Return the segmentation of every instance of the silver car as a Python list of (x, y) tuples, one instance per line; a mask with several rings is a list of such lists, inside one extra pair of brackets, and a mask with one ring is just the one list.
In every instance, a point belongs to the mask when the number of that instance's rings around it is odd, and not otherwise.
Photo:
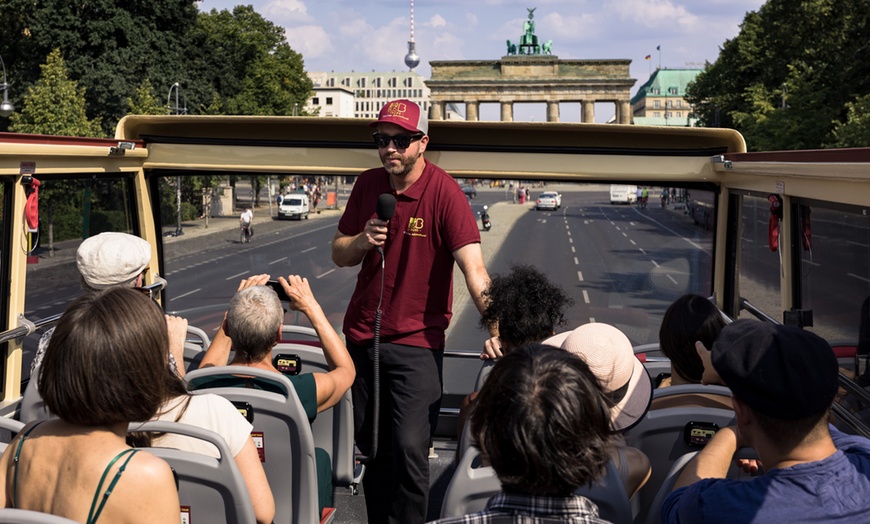
[(538, 210), (545, 209), (556, 210), (561, 207), (561, 195), (557, 192), (550, 191), (539, 194), (535, 204), (535, 209)]

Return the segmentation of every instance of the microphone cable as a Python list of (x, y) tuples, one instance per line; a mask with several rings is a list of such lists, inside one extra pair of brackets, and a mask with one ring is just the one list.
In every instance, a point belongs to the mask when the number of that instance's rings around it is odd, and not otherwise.
[[(380, 394), (380, 336), (382, 313), (381, 309), (383, 298), (385, 282), (385, 258), (382, 246), (377, 246), (376, 250), (381, 257), (381, 277), (378, 302), (375, 319), (373, 345), (373, 397), (372, 401), (373, 409), (373, 415), (372, 440), (369, 455), (358, 458), (363, 465), (371, 463), (377, 455), (379, 436)], [(388, 221), (394, 216), (396, 207), (396, 200), (393, 195), (386, 193), (380, 196), (377, 205), (377, 214), (379, 219)]]

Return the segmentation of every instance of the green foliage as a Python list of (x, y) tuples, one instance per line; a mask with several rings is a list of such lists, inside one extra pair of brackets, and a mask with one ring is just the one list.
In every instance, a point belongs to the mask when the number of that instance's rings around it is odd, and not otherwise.
[(12, 64), (11, 76), (18, 87), (34, 83), (39, 75), (38, 66), (52, 49), (59, 48), (63, 51), (71, 77), (87, 90), (87, 116), (101, 119), (105, 136), (112, 136), (117, 121), (127, 113), (127, 99), (134, 96), (137, 84), (149, 77), (158, 92), (164, 92), (176, 81), (186, 85), (192, 81), (186, 61), (185, 36), (196, 21), (198, 13), (195, 0), (95, 0), (72, 2), (65, 0), (5, 0), (0, 20), (0, 34), (8, 35), (0, 45), (0, 52), (7, 64)]
[(845, 122), (837, 121), (834, 126), (832, 147), (870, 147), (870, 93), (858, 98), (853, 102), (847, 103), (847, 114)]
[(48, 56), (46, 62), (42, 67), (42, 75), (35, 85), (28, 88), (21, 110), (10, 115), (10, 132), (31, 133), (71, 136), (89, 136), (96, 137), (102, 135), (99, 119), (88, 120), (85, 109), (85, 89), (79, 87), (75, 81), (69, 79), (65, 65), (59, 49), (55, 49)]
[(870, 46), (864, 45), (870, 36), (870, 0), (770, 0), (756, 12), (747, 13), (738, 36), (725, 42), (716, 62), (709, 64), (689, 87), (687, 96), (699, 115), (702, 125), (711, 126), (717, 123), (723, 127), (734, 127), (744, 135), (750, 150), (817, 148), (833, 142), (836, 124), (845, 120), (848, 102), (870, 92)]
[(135, 97), (127, 99), (128, 114), (154, 115), (167, 114), (167, 107), (162, 103), (162, 99), (157, 97), (150, 80), (146, 78), (136, 89)]
[(195, 28), (191, 31), (189, 48), (194, 55), (192, 63), (196, 68), (196, 76), (213, 89), (209, 94), (212, 101), (212, 107), (229, 114), (264, 115), (292, 115), (295, 106), (304, 107), (314, 85), (304, 71), (302, 56), (291, 49), (284, 36), (284, 30), (265, 19), (250, 6), (236, 6), (232, 12), (225, 10), (200, 14)]

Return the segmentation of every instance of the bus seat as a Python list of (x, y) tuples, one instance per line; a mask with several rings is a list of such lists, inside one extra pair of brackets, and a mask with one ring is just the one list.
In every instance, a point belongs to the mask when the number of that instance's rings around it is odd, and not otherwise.
[[(441, 518), (460, 516), (482, 510), (490, 497), (501, 491), (501, 485), (492, 467), (483, 466), (479, 450), (475, 447), (470, 447), (463, 455), (447, 488), (442, 505)], [(588, 498), (599, 507), (599, 518), (618, 524), (629, 524), (633, 521), (630, 503), (622, 482), (613, 462), (608, 461), (604, 478), (593, 486), (580, 488), (574, 493)]]
[[(0, 417), (0, 455), (4, 452), (14, 437), (26, 424), (15, 419), (4, 417)], [(4, 522), (1, 519), (0, 522)]]
[[(192, 391), (218, 394), (234, 402), (250, 404), (254, 413), (252, 433), (260, 451), (265, 471), (275, 497), (276, 515), (275, 524), (315, 524), (321, 521), (321, 513), (318, 508), (317, 481), (313, 435), (307, 417), (291, 382), (282, 375), (269, 371), (246, 367), (222, 366), (194, 370), (185, 377)], [(240, 387), (210, 387), (209, 383), (218, 379), (240, 380)]]
[[(673, 490), (678, 478), (690, 461), (697, 455), (698, 451), (692, 451), (677, 458), (666, 475), (650, 507), (646, 520), (646, 524), (660, 524), (661, 520), (661, 510), (663, 502), (669, 493)], [(746, 481), (753, 479), (756, 475), (742, 473), (741, 469), (732, 461), (725, 478)], [(753, 448), (740, 448), (734, 456), (738, 458), (755, 459), (759, 457)]]
[[(466, 417), (465, 425), (457, 443), (457, 459), (461, 459), (464, 453), (471, 447), (470, 424), (468, 419)], [(482, 387), (493, 367), (496, 362), (493, 360), (487, 360), (483, 362), (476, 378), (473, 391), (478, 392)]]
[(161, 447), (144, 448), (144, 450), (163, 459), (171, 466), (177, 477), (179, 497), (183, 513), (189, 522), (234, 522), (255, 524), (256, 520), (248, 489), (225, 440), (219, 434), (191, 425), (166, 421), (154, 421), (143, 423), (133, 423), (129, 425), (128, 432), (154, 432), (179, 434), (207, 441), (217, 447), (221, 458), (215, 458), (193, 452)]
[(320, 346), (320, 342), (316, 332), (313, 328), (307, 326), (291, 325), (284, 324), (282, 327), (281, 341), (291, 343), (300, 343), (308, 345), (313, 345)]
[(11, 524), (74, 524), (77, 522), (67, 518), (46, 513), (21, 509), (5, 508), (0, 509), (0, 522)]
[(35, 420), (54, 418), (54, 417), (47, 408), (38, 389), (38, 374), (31, 377), (24, 392), (19, 408), (19, 420), (25, 424)]
[(496, 361), (490, 359), (483, 362), (482, 366), (478, 373), (475, 383), (473, 391), (479, 391), (482, 387), (493, 367)]
[[(313, 437), (317, 446), (327, 451), (332, 463), (334, 485), (346, 487), (354, 486), (354, 430), (353, 407), (351, 391), (347, 390), (337, 405), (318, 414), (312, 426)], [(301, 373), (313, 373), (329, 372), (329, 368), (322, 349), (305, 344), (279, 342), (272, 350), (273, 359), (277, 354), (295, 354), (301, 359)]]
[[(184, 344), (184, 367), (187, 372), (197, 369), (199, 366), (203, 357), (211, 342), (209, 336), (201, 329), (197, 327), (188, 325), (187, 332), (187, 337)], [(191, 336), (200, 341), (191, 340)]]
[(656, 495), (651, 504), (645, 524), (660, 524), (661, 520), (661, 508), (664, 500), (673, 489), (676, 482), (686, 465), (699, 453), (695, 451), (683, 455), (676, 460), (666, 475)]
[[(637, 425), (625, 432), (626, 444), (639, 449), (646, 454), (649, 459), (652, 470), (650, 478), (633, 498), (638, 504), (637, 522), (644, 522), (653, 500), (672, 465), (679, 457), (699, 449), (688, 444), (684, 437), (689, 422), (700, 424), (714, 424), (721, 428), (735, 423), (733, 410), (699, 407), (671, 407), (648, 411)], [(664, 391), (674, 386), (655, 391)]]
[(692, 406), (731, 409), (731, 391), (728, 387), (720, 385), (686, 384), (679, 384), (671, 386), (653, 389), (653, 399), (650, 409), (664, 409), (672, 407), (687, 407)]
[(653, 382), (662, 373), (670, 373), (670, 361), (662, 354), (658, 343), (651, 343), (635, 346), (633, 347), (635, 355), (643, 364), (648, 374)]

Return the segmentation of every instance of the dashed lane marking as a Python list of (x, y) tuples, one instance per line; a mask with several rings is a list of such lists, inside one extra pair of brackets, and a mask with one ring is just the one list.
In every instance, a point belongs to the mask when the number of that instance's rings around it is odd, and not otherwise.
[(245, 271), (229, 277), (228, 276), (225, 280), (230, 281), (228, 280), (232, 280), (246, 274), (250, 273), (250, 271)]
[(287, 260), (288, 257), (283, 257), (281, 258), (268, 263), (268, 265), (272, 265), (282, 261)]
[(589, 296), (587, 290), (583, 290), (582, 293), (584, 301), (587, 304), (591, 303), (590, 302)]
[(197, 292), (201, 291), (201, 287), (196, 289), (180, 295), (178, 296), (173, 297), (173, 301), (174, 300), (180, 299), (193, 294)]
[(334, 268), (327, 271), (317, 276), (316, 278), (319, 279), (328, 275), (334, 272), (335, 270)]

